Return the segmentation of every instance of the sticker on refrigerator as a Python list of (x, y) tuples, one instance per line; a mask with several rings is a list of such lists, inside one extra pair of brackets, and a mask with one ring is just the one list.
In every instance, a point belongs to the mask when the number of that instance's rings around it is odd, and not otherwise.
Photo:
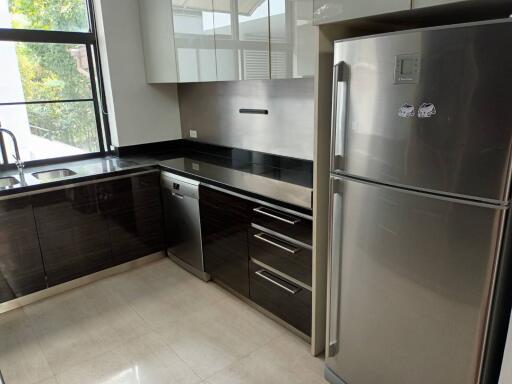
[(401, 106), (398, 113), (399, 117), (406, 118), (414, 117), (415, 115), (415, 108), (414, 106), (407, 103), (405, 103), (405, 104)]
[(418, 112), (418, 118), (429, 118), (435, 115), (436, 115), (437, 112), (435, 107), (434, 104), (430, 103), (424, 103), (419, 107)]

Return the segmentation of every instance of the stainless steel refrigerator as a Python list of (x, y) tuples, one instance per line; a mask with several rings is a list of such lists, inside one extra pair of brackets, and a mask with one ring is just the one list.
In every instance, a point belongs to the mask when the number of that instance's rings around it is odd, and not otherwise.
[(509, 206), (512, 134), (512, 52), (510, 45), (512, 21), (501, 21), (425, 29), (337, 41), (335, 45), (330, 194), (330, 234), (328, 320), (328, 342), (325, 377), (332, 383), (359, 384), (472, 384), (483, 382), (482, 373), (491, 355), (489, 346), (491, 322), (497, 290), (496, 279), (503, 253), (504, 232)]

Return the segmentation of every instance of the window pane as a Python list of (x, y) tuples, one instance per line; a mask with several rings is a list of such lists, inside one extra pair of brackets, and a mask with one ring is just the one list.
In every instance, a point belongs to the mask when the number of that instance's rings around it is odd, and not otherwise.
[(80, 99), (91, 99), (92, 95), (87, 56), (86, 46), (77, 44), (33, 43), (12, 42), (0, 42), (0, 56), (1, 60), (0, 69), (0, 103)]
[[(83, 154), (100, 151), (93, 102), (82, 102), (38, 104), (7, 106), (0, 106), (0, 119), (3, 127), (12, 130), (17, 137), (19, 143), (21, 155), (24, 161), (36, 160)], [(10, 162), (15, 162), (12, 156), (14, 152), (9, 138), (5, 135), (5, 141), (8, 148)]]
[(0, 0), (0, 28), (28, 29), (39, 30), (67, 31), (76, 32), (88, 32), (90, 29), (86, 0)]

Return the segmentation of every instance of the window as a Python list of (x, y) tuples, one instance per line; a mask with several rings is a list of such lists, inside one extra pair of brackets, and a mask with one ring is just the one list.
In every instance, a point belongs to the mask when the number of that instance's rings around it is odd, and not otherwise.
[[(3, 128), (11, 130), (17, 137), (22, 159), (26, 162), (72, 156), (91, 156), (105, 151), (102, 123), (102, 107), (98, 97), (95, 53), (96, 45), (91, 4), (86, 0), (0, 0), (0, 122)], [(12, 142), (4, 135), (0, 143), (2, 151), (1, 164), (14, 163)]]

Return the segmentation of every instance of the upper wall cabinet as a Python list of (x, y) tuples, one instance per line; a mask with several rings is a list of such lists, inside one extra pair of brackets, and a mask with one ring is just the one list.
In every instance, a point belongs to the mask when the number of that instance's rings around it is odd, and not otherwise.
[(270, 0), (269, 11), (271, 74), (271, 78), (278, 79), (312, 77), (314, 74), (314, 69), (315, 57), (312, 53), (314, 45), (313, 8), (313, 4), (312, 0)]
[(193, 82), (308, 77), (313, 76), (314, 60), (313, 50), (314, 40), (314, 30), (312, 25), (313, 9), (313, 0), (139, 0), (142, 37), (146, 66), (147, 81), (151, 83)]
[(413, 9), (434, 6), (450, 4), (456, 3), (460, 3), (469, 0), (412, 0), (412, 7)]
[(172, 0), (172, 4), (174, 35), (178, 76), (178, 82), (194, 82), (213, 81), (217, 80), (214, 29), (213, 0)]
[(141, 0), (139, 3), (143, 47), (146, 73), (146, 79), (148, 83), (176, 83), (178, 79), (176, 65), (174, 39), (174, 32), (172, 20), (172, 13), (171, 0)]
[(218, 80), (237, 80), (266, 79), (270, 78), (270, 58), (269, 54), (270, 48), (269, 21), (268, 17), (269, 11), (269, 0), (213, 0), (217, 70)]
[[(411, 10), (411, 0), (313, 0), (314, 4), (314, 22), (316, 25), (370, 16), (400, 11)], [(436, 0), (430, 0), (432, 2)], [(437, 0), (439, 2), (443, 0)]]

